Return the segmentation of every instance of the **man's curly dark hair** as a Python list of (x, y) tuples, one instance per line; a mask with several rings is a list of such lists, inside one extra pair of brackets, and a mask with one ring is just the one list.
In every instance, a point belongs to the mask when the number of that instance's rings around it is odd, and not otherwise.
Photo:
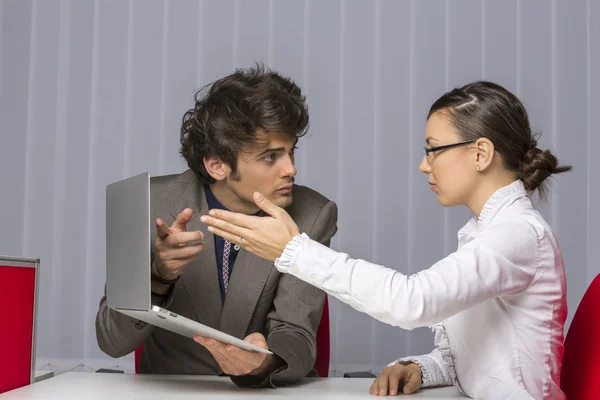
[(232, 74), (216, 81), (199, 90), (195, 96), (195, 106), (184, 114), (180, 133), (181, 153), (190, 168), (204, 183), (215, 183), (214, 179), (208, 174), (203, 161), (205, 157), (217, 156), (236, 173), (238, 153), (259, 140), (258, 132), (261, 128), (268, 132), (284, 132), (293, 137), (302, 137), (307, 131), (309, 123), (308, 109), (305, 97), (299, 87), (290, 79), (261, 65), (246, 69), (238, 69)]

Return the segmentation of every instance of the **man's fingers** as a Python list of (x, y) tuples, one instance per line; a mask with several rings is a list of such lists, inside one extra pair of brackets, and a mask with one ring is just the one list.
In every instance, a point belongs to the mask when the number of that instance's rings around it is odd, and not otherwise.
[(161, 251), (160, 256), (162, 260), (165, 265), (170, 261), (175, 261), (173, 260), (181, 261), (196, 257), (200, 252), (202, 252), (205, 246), (205, 243), (199, 243), (201, 244), (179, 247), (175, 248), (171, 248), (165, 249)]
[(257, 363), (256, 353), (250, 352), (244, 349), (242, 349), (234, 345), (228, 344), (223, 346), (220, 350), (224, 356), (231, 360), (239, 369), (247, 373), (253, 370), (258, 366)]
[[(246, 374), (258, 367), (262, 361), (259, 355), (240, 348), (234, 345), (222, 343), (213, 339), (203, 337), (196, 335), (193, 339), (207, 348), (219, 363), (224, 372), (236, 375)], [(246, 342), (253, 343), (260, 346), (262, 343), (266, 349), (267, 347), (263, 336), (257, 332), (248, 336), (244, 339)], [(224, 368), (226, 366), (227, 370)]]
[(227, 345), (213, 339), (202, 337), (197, 335), (193, 338), (196, 341), (207, 349), (215, 359), (223, 371), (224, 372), (231, 375), (239, 375), (246, 374), (254, 368), (251, 362), (250, 362), (245, 359), (246, 351), (235, 346)]
[(206, 337), (201, 336), (196, 334), (193, 339), (198, 343), (204, 346), (212, 351), (218, 351), (225, 346), (224, 344), (214, 339)]
[(197, 335), (195, 335), (194, 338), (195, 341), (205, 347), (213, 356), (217, 356), (223, 359), (227, 359), (222, 353), (219, 348), (223, 346), (223, 344), (213, 339)]
[(268, 346), (266, 341), (263, 335), (259, 333), (253, 333), (244, 338), (244, 341), (255, 345), (264, 349), (268, 349)]
[(193, 256), (186, 258), (174, 260), (174, 262), (177, 262), (181, 264), (182, 265), (181, 269), (181, 273), (183, 271), (183, 267), (184, 267), (191, 262), (197, 257), (197, 254), (193, 255)]
[(194, 244), (198, 244), (204, 241), (204, 236), (203, 232), (199, 231), (192, 231), (188, 232), (186, 231), (184, 232), (174, 232), (169, 235), (164, 241), (164, 245), (171, 247), (182, 246)]
[(189, 222), (191, 218), (193, 213), (191, 209), (190, 208), (186, 208), (180, 213), (179, 214), (174, 222), (171, 227), (173, 230), (180, 231), (185, 231), (187, 223)]
[(240, 360), (245, 361), (245, 360), (249, 354), (253, 354), (248, 351), (231, 344), (224, 344), (221, 350), (224, 354), (228, 354), (230, 358), (232, 358)]
[(195, 334), (193, 338), (193, 340), (202, 345), (204, 345), (208, 339), (208, 338), (205, 337), (197, 334)]
[(236, 367), (232, 364), (230, 360), (225, 357), (217, 350), (211, 347), (209, 347), (205, 346), (205, 347), (211, 354), (222, 370), (227, 374), (231, 374), (233, 373), (232, 369)]
[(171, 232), (170, 228), (159, 218), (158, 217), (156, 221), (157, 233), (158, 237), (162, 240), (163, 240), (169, 236)]

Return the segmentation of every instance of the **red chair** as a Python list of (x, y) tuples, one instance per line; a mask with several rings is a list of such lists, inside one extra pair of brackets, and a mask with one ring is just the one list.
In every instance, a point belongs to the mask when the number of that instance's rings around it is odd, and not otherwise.
[(324, 378), (328, 377), (330, 362), (330, 324), (329, 315), (328, 298), (326, 296), (323, 308), (322, 316), (316, 335), (317, 351), (314, 369), (318, 372), (319, 377)]
[[(328, 377), (330, 360), (330, 326), (329, 315), (328, 300), (326, 296), (322, 316), (316, 335), (317, 349), (316, 359), (314, 367), (320, 377)], [(135, 350), (135, 370), (137, 374), (139, 370), (139, 364), (141, 357), (143, 345)]]
[(600, 399), (600, 347), (598, 343), (600, 328), (600, 273), (591, 283), (579, 304), (567, 334), (564, 345), (564, 354), (561, 373), (561, 387), (568, 400), (595, 400)]
[(10, 307), (10, 321), (4, 321), (0, 330), (0, 393), (2, 393), (28, 385), (34, 382), (35, 376), (35, 327), (37, 307), (38, 279), (39, 260), (26, 259), (0, 256), (0, 303)]

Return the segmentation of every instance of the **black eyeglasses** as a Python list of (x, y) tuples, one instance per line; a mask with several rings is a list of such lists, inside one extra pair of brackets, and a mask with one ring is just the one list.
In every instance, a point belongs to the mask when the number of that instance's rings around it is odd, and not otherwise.
[(469, 144), (474, 142), (477, 140), (471, 140), (467, 141), (462, 142), (445, 145), (433, 147), (424, 147), (425, 153), (425, 155), (427, 158), (434, 152), (458, 146)]

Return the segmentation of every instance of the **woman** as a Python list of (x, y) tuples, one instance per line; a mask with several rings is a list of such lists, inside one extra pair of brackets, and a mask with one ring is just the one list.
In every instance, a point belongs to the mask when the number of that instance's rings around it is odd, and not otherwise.
[(563, 346), (563, 328), (567, 312), (565, 272), (561, 252), (553, 232), (538, 211), (533, 208), (529, 195), (538, 190), (543, 197), (545, 180), (553, 174), (570, 170), (571, 166), (559, 166), (555, 156), (538, 148), (523, 104), (505, 88), (489, 82), (475, 82), (446, 93), (433, 104), (428, 115), (425, 154), (419, 169), (427, 175), (428, 182), (443, 206), (467, 206), (475, 216), (458, 232), (459, 242), (458, 250), (427, 269), (411, 276), (336, 252), (311, 240), (300, 232), (289, 216), (257, 193), (254, 201), (272, 217), (251, 217), (219, 211), (211, 216), (202, 218), (211, 231), (264, 258), (274, 260), (278, 271), (292, 274), (381, 321), (407, 329), (431, 325), (435, 333), (435, 350), (427, 355), (401, 358), (391, 363), (373, 383), (370, 392), (376, 395), (412, 393), (421, 387), (453, 384), (472, 398), (564, 399), (559, 383)]

